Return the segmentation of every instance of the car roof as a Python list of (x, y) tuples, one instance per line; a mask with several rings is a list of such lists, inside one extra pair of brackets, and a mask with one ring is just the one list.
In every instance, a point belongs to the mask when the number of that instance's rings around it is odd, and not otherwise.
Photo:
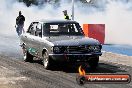
[(36, 22), (49, 23), (78, 23), (78, 22), (71, 20), (45, 20), (41, 19), (43, 20), (35, 21)]

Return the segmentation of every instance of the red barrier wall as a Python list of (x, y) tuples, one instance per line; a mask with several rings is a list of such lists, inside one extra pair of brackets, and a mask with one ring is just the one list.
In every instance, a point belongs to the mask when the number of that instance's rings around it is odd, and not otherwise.
[(96, 39), (102, 44), (104, 44), (105, 38), (105, 24), (83, 24), (83, 29), (85, 36)]

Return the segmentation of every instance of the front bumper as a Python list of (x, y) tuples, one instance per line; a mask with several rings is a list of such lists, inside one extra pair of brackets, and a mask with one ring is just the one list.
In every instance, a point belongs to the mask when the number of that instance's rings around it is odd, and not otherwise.
[(100, 53), (96, 53), (84, 54), (49, 54), (49, 55), (53, 60), (60, 61), (87, 61), (92, 58), (94, 58), (98, 56), (101, 56), (102, 55), (101, 51)]

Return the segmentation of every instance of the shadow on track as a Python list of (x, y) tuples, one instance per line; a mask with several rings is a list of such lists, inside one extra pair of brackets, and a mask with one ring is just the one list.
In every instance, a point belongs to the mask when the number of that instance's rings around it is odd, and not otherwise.
[[(87, 64), (82, 63), (84, 64), (81, 63), (75, 64), (76, 63), (72, 64), (74, 63), (65, 64), (67, 63), (56, 63), (55, 66), (50, 70), (53, 71), (62, 71), (68, 73), (78, 73), (78, 69), (81, 64), (82, 66), (82, 67), (86, 72), (87, 73), (113, 73), (126, 72), (125, 70), (121, 70), (119, 65), (114, 65), (110, 63), (100, 62), (96, 70), (94, 70), (90, 69), (89, 65)], [(36, 61), (31, 62), (33, 63), (37, 63), (43, 65), (42, 61), (34, 60)]]

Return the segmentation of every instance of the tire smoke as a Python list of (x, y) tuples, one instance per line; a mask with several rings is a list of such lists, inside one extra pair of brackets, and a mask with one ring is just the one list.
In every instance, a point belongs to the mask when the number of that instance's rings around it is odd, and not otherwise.
[[(90, 3), (82, 4), (79, 1), (75, 3), (75, 20), (77, 21), (82, 25), (83, 23), (94, 24), (102, 24), (102, 23), (106, 25), (106, 34), (105, 43), (109, 44), (125, 44), (132, 45), (132, 34), (131, 36), (132, 31), (132, 27), (131, 23), (132, 19), (132, 1), (130, 0), (91, 0), (91, 2)], [(39, 6), (35, 6), (33, 5), (29, 7), (28, 7), (23, 3), (18, 2), (15, 0), (11, 0), (5, 1), (7, 0), (1, 0), (0, 7), (0, 40), (1, 38), (0, 46), (0, 51), (3, 52), (8, 52), (6, 51), (13, 52), (18, 52), (20, 48), (19, 47), (19, 39), (16, 33), (15, 26), (15, 20), (18, 15), (18, 11), (22, 11), (22, 13), (25, 17), (26, 18), (25, 25), (25, 29), (26, 31), (30, 23), (31, 22), (35, 20), (46, 19), (63, 19), (63, 15), (62, 11), (64, 10), (68, 10), (68, 13), (71, 14), (71, 1), (61, 0), (59, 6), (53, 6), (50, 4), (43, 5)], [(42, 0), (38, 0), (40, 1)]]

